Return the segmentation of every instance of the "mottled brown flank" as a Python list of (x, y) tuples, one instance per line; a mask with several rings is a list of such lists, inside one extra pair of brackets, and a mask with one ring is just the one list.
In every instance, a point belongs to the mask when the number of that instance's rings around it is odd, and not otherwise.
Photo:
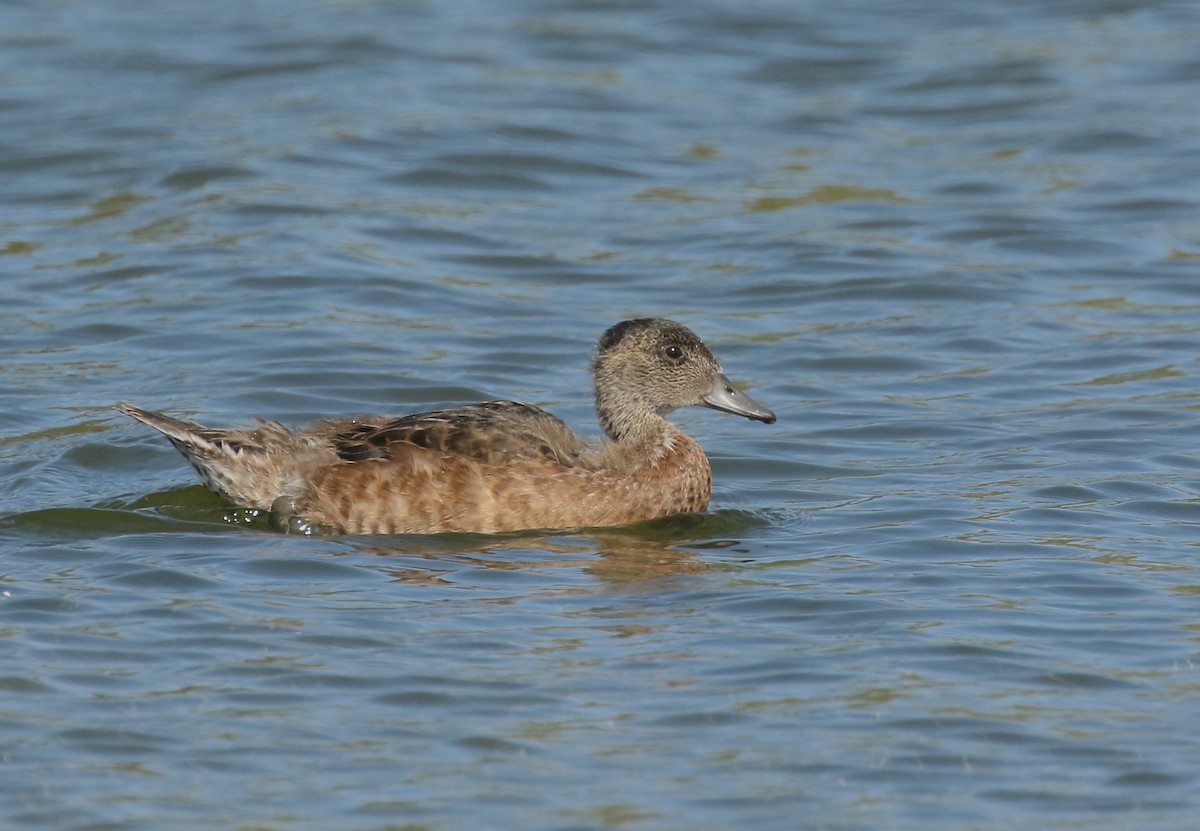
[[(534, 406), (511, 401), (495, 401), (397, 418), (366, 417), (326, 421), (299, 432), (265, 420), (251, 429), (217, 430), (124, 403), (117, 409), (165, 434), (209, 485), (241, 506), (269, 511), (276, 526), (295, 531), (318, 527), (339, 533), (430, 533), (450, 531), (499, 532), (525, 529), (614, 526), (676, 513), (706, 510), (711, 492), (711, 470), (702, 448), (659, 415), (678, 407), (702, 403), (716, 381), (729, 384), (705, 344), (689, 330), (670, 321), (643, 319), (617, 324), (600, 339), (594, 365), (598, 417), (607, 435), (597, 443), (585, 442), (558, 418)], [(731, 410), (763, 421), (774, 416), (743, 397), (752, 407)], [(683, 357), (667, 346), (681, 346)]]
[(559, 528), (621, 525), (675, 513), (706, 510), (711, 492), (710, 468), (702, 449), (692, 439), (676, 432), (674, 449), (661, 458), (616, 475), (606, 471), (569, 467), (548, 461), (530, 460), (501, 465), (480, 463), (411, 446), (393, 459), (327, 467), (293, 502), (295, 512), (309, 521), (339, 533), (429, 533), (467, 530), (489, 533), (535, 528)]

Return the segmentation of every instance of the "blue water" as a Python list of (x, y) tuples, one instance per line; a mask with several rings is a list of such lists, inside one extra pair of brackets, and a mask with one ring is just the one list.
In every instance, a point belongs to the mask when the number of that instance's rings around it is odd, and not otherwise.
[[(18, 828), (423, 831), (487, 828), (654, 831), (753, 829), (1192, 829), (1200, 808), (1200, 454), (1200, 132), (1200, 8), (1189, 2), (539, 2), (62, 2), (0, 4), (0, 826)], [(371, 412), (396, 414), (501, 396), (534, 402), (595, 434), (587, 359), (597, 336), (616, 320), (645, 314), (678, 318), (706, 338), (730, 374), (780, 417), (769, 426), (695, 409), (672, 417), (710, 453), (715, 487), (711, 513), (594, 533), (308, 539), (273, 534), (205, 491), (165, 440), (110, 410), (124, 399), (217, 425)]]

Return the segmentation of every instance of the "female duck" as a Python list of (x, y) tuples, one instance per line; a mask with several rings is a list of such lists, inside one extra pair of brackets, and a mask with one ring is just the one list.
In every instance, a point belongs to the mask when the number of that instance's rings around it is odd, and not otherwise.
[(125, 403), (117, 409), (165, 434), (211, 488), (243, 507), (267, 511), (274, 526), (294, 532), (374, 533), (499, 532), (527, 529), (613, 526), (671, 514), (706, 510), (711, 492), (710, 465), (700, 446), (662, 417), (681, 406), (703, 405), (771, 424), (776, 415), (734, 388), (703, 341), (682, 324), (662, 319), (636, 319), (616, 324), (601, 336), (593, 363), (597, 414), (605, 436), (595, 443), (580, 438), (560, 419), (536, 407), (512, 401), (493, 401), (392, 419), (370, 417), (324, 421), (303, 430), (291, 430), (278, 423), (259, 420), (256, 429), (212, 429)]

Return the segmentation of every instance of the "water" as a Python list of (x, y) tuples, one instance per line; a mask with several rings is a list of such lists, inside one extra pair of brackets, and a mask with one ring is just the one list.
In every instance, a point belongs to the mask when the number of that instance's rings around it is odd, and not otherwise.
[[(1200, 800), (1198, 636), (1200, 144), (1196, 129), (1200, 13), (1192, 2), (828, 3), (60, 2), (0, 5), (0, 826), (64, 829), (1006, 829), (1192, 829)], [(680, 318), (708, 339), (732, 376), (781, 416), (771, 427), (695, 409), (675, 418), (713, 457), (713, 512), (597, 534), (300, 539), (249, 526), (200, 486), (167, 442), (109, 409), (123, 399), (224, 425), (259, 415), (291, 422), (347, 412), (403, 412), (500, 396), (534, 401), (594, 433), (585, 359), (597, 335), (615, 320), (650, 313)]]

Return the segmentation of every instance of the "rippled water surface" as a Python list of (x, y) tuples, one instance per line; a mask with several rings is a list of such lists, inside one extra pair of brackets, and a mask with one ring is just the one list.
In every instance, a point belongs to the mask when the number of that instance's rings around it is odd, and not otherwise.
[[(1190, 2), (415, 2), (15, 2), (0, 3), (0, 826), (30, 829), (629, 829), (1192, 829), (1200, 812), (1200, 393), (1200, 7)], [(716, 474), (712, 512), (597, 533), (307, 539), (270, 533), (204, 490), (165, 440), (110, 410), (123, 399), (224, 426), (258, 415), (290, 422), (361, 411), (399, 413), (494, 397), (521, 397), (595, 433), (586, 358), (598, 334), (617, 319), (650, 314), (679, 318), (706, 338), (733, 377), (781, 416), (771, 427), (696, 409), (673, 417), (708, 449)]]

